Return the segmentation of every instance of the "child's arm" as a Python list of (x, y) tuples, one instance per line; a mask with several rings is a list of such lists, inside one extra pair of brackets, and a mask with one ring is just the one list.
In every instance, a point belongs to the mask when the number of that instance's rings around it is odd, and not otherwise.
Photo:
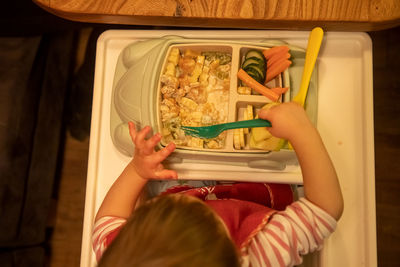
[(309, 200), (327, 212), (337, 220), (340, 218), (343, 211), (343, 199), (336, 172), (326, 149), (318, 132), (309, 120), (303, 108), (299, 105), (295, 103), (286, 103), (273, 107), (268, 110), (262, 110), (258, 113), (260, 118), (271, 121), (272, 127), (269, 129), (272, 135), (281, 138), (287, 139), (292, 145), (297, 155), (302, 170), (305, 196)]
[(134, 157), (114, 183), (108, 192), (102, 204), (97, 213), (95, 221), (104, 216), (112, 216), (124, 218), (128, 218), (134, 209), (137, 200), (148, 180), (149, 179), (176, 179), (177, 175), (176, 171), (164, 169), (161, 162), (169, 156), (175, 149), (173, 142), (158, 152), (154, 150), (155, 145), (161, 140), (161, 135), (158, 133), (145, 141), (145, 136), (151, 131), (149, 126), (144, 127), (141, 131), (137, 132), (133, 123), (129, 122), (129, 129), (132, 141), (135, 145), (135, 150)]

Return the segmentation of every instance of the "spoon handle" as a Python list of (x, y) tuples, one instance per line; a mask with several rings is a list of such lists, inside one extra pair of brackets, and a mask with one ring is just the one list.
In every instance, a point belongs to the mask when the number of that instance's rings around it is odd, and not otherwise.
[(298, 94), (292, 100), (296, 102), (303, 106), (305, 101), (312, 72), (313, 72), (314, 67), (320, 48), (323, 37), (324, 31), (319, 27), (315, 27), (311, 32), (309, 37), (304, 66), (302, 78), (300, 88)]

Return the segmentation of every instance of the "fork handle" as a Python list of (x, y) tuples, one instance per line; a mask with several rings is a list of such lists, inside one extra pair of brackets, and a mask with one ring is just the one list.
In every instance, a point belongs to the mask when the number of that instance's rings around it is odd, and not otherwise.
[(225, 123), (224, 126), (225, 130), (230, 129), (245, 128), (264, 127), (271, 127), (271, 125), (270, 121), (261, 119), (254, 119), (252, 120), (237, 121), (235, 122)]

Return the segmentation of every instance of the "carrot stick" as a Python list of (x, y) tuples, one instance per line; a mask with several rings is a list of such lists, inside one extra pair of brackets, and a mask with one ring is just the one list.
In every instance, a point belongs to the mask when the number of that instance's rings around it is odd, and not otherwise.
[(289, 47), (287, 46), (274, 46), (276, 47), (271, 47), (273, 48), (263, 50), (263, 54), (264, 56), (267, 60), (274, 54), (284, 51), (289, 52)]
[(269, 66), (269, 69), (267, 66), (267, 72), (268, 70), (273, 72), (274, 69), (278, 67), (277, 66), (281, 65), (283, 62), (288, 61), (288, 59), (282, 58), (280, 59), (279, 59)]
[(237, 77), (247, 85), (259, 93), (275, 102), (276, 101), (278, 100), (280, 95), (277, 94), (266, 87), (259, 83), (251, 77), (242, 69), (241, 68), (238, 72)]
[(285, 88), (280, 87), (277, 87), (269, 89), (279, 95), (286, 93), (288, 91), (288, 87), (283, 87)]
[(268, 68), (276, 62), (283, 59), (289, 59), (291, 55), (287, 52), (283, 51), (272, 55), (268, 61), (267, 59), (267, 68)]
[(284, 61), (283, 61), (278, 64), (271, 69), (272, 68), (267, 69), (265, 83), (269, 82), (271, 80), (277, 76), (279, 74), (285, 70), (290, 66), (292, 62), (290, 60), (286, 60)]

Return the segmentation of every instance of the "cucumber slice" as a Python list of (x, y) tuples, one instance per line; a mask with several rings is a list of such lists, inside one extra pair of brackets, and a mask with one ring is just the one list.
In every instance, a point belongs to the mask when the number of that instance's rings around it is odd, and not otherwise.
[(261, 51), (257, 50), (250, 50), (246, 53), (245, 58), (246, 59), (251, 58), (253, 57), (258, 58), (264, 62), (265, 62), (265, 60), (264, 56)]
[(254, 65), (252, 64), (250, 65), (249, 65), (245, 68), (244, 69), (245, 71), (252, 70), (256, 71), (261, 77), (261, 78), (265, 79), (265, 74), (264, 70), (259, 68), (258, 65)]
[(257, 58), (251, 58), (247, 59), (243, 62), (242, 67), (243, 69), (247, 67), (248, 65), (252, 64), (257, 65), (264, 66), (265, 64)]
[(259, 61), (261, 60), (255, 58), (252, 58), (245, 60), (242, 65), (243, 70), (249, 66), (255, 66), (259, 68), (264, 74), (266, 70), (266, 64), (262, 64), (264, 63)]
[(253, 69), (247, 69), (249, 70), (245, 70), (247, 74), (258, 82), (261, 83), (263, 82), (263, 78), (262, 77), (259, 73), (259, 72)]

